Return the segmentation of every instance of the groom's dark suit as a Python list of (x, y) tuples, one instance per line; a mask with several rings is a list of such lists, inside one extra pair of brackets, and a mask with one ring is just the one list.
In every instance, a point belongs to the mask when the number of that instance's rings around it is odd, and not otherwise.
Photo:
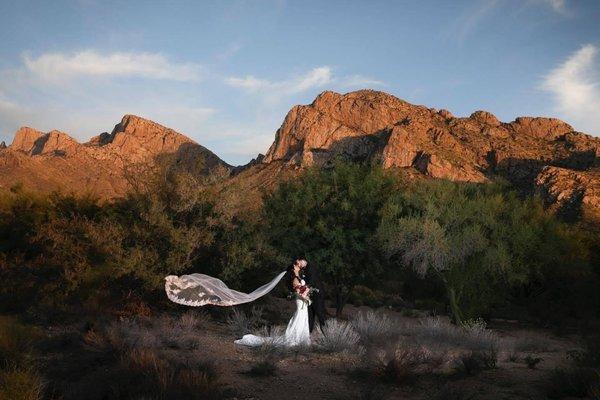
[(323, 286), (319, 276), (319, 271), (315, 266), (308, 264), (301, 272), (302, 277), (308, 286), (320, 290), (311, 295), (312, 304), (308, 307), (309, 323), (309, 328), (311, 333), (314, 327), (315, 317), (316, 317), (322, 330), (324, 326), (326, 317), (324, 299), (325, 295)]

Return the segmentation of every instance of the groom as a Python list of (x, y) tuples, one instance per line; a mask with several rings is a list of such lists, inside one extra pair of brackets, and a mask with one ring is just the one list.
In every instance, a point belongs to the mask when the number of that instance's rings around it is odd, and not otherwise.
[(311, 304), (308, 309), (309, 323), (309, 329), (311, 333), (314, 330), (315, 316), (318, 320), (321, 330), (323, 330), (325, 322), (325, 315), (324, 295), (325, 295), (323, 286), (319, 276), (318, 269), (313, 265), (309, 265), (305, 259), (298, 260), (301, 267), (300, 275), (302, 279), (304, 279), (307, 286), (318, 289), (318, 292), (314, 292), (311, 296)]

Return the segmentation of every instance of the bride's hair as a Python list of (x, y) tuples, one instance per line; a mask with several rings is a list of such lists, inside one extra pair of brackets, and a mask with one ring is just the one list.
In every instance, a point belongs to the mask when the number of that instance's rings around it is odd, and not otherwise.
[(294, 269), (296, 262), (302, 258), (293, 258), (291, 262), (287, 268), (287, 272), (286, 276), (288, 289), (293, 292), (294, 291), (293, 286), (293, 281), (296, 276)]

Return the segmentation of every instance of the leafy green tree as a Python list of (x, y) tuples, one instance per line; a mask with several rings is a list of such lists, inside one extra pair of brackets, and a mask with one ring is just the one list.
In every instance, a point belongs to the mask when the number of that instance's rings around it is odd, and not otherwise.
[(381, 269), (379, 253), (374, 236), (379, 222), (379, 211), (392, 191), (394, 180), (380, 168), (338, 161), (329, 169), (311, 168), (297, 179), (283, 183), (271, 194), (265, 196), (264, 218), (268, 235), (273, 246), (290, 259), (294, 257), (306, 257), (309, 262), (318, 266), (325, 281), (331, 284), (335, 298), (337, 314), (340, 314), (354, 286), (358, 283), (374, 277)]
[[(465, 318), (472, 318), (488, 311), (491, 305), (501, 300), (506, 288), (525, 288), (541, 279), (544, 274), (561, 266), (578, 246), (566, 233), (561, 224), (544, 211), (539, 201), (533, 199), (521, 200), (514, 194), (501, 185), (478, 185), (436, 181), (415, 184), (410, 191), (399, 192), (386, 204), (378, 236), (389, 257), (393, 258), (402, 266), (412, 267), (422, 278), (429, 275), (439, 278), (444, 284), (453, 321), (460, 324)], [(582, 257), (570, 265), (580, 264)]]

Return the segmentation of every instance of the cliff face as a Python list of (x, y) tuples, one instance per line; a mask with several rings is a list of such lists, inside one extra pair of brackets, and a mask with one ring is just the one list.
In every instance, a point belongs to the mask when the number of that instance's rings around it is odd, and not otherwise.
[(103, 133), (84, 143), (80, 143), (63, 132), (55, 131), (43, 133), (31, 128), (22, 128), (17, 131), (12, 144), (0, 153), (0, 188), (8, 188), (19, 182), (29, 189), (45, 191), (58, 190), (79, 193), (92, 193), (103, 198), (111, 198), (121, 196), (130, 188), (126, 175), (132, 168), (152, 166), (162, 155), (172, 155), (177, 163), (181, 164), (194, 173), (217, 178), (229, 176), (232, 168), (211, 152), (185, 136), (151, 121), (132, 115), (126, 115), (115, 127), (111, 133)]
[(245, 166), (233, 169), (214, 154), (185, 136), (151, 121), (131, 115), (124, 116), (111, 132), (102, 133), (86, 143), (79, 143), (64, 133), (57, 131), (43, 133), (30, 128), (22, 128), (16, 133), (12, 144), (6, 148), (0, 145), (0, 188), (7, 188), (19, 181), (29, 188), (46, 191), (61, 188), (68, 191), (93, 193), (104, 198), (122, 196), (130, 187), (126, 175), (132, 167), (151, 165), (164, 155), (171, 155), (177, 163), (193, 173), (218, 183), (215, 188), (222, 194), (221, 202), (226, 208), (241, 211), (260, 204), (260, 191), (297, 174), (304, 167), (313, 165), (326, 166), (339, 157), (350, 160), (378, 162), (386, 168), (400, 168), (409, 172), (408, 176), (420, 176), (458, 181), (485, 183), (499, 176), (507, 179), (523, 191), (541, 194), (549, 206), (562, 212), (600, 215), (600, 139), (573, 130), (571, 126), (557, 119), (524, 117), (505, 123), (487, 111), (477, 111), (465, 118), (454, 117), (448, 110), (438, 110), (411, 104), (383, 92), (364, 90), (343, 95), (332, 92), (322, 92), (311, 104), (292, 107), (283, 121), (268, 152)]
[[(327, 165), (337, 157), (353, 160), (375, 160), (387, 168), (401, 168), (410, 169), (429, 177), (470, 182), (487, 182), (494, 177), (501, 175), (525, 191), (537, 191), (548, 196), (546, 201), (553, 202), (549, 185), (555, 187), (564, 186), (573, 174), (554, 174), (552, 179), (548, 178), (548, 165), (590, 177), (577, 180), (579, 186), (588, 188), (596, 182), (595, 170), (599, 167), (600, 139), (573, 130), (570, 125), (557, 119), (522, 117), (508, 123), (500, 122), (491, 112), (477, 111), (465, 118), (454, 117), (448, 110), (437, 110), (410, 104), (385, 93), (366, 90), (343, 95), (327, 91), (318, 96), (312, 104), (292, 108), (277, 132), (275, 141), (264, 158), (263, 163), (284, 162), (291, 166)], [(584, 196), (583, 208), (598, 208), (597, 203)]]

